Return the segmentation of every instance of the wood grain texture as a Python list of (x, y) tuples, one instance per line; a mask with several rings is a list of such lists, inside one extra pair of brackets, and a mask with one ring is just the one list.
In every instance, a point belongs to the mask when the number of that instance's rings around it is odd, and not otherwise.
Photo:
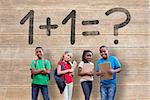
[[(149, 0), (60, 0), (18, 0), (0, 0), (0, 81), (0, 100), (31, 100), (31, 85), (30, 72), (29, 67), (32, 60), (37, 58), (35, 57), (34, 50), (36, 46), (40, 46), (44, 47), (44, 57), (51, 61), (52, 68), (51, 71), (52, 76), (51, 80), (49, 84), (49, 88), (51, 100), (61, 100), (61, 96), (59, 92), (55, 82), (53, 78), (53, 70), (57, 67), (57, 63), (61, 56), (63, 52), (68, 50), (74, 53), (74, 58), (78, 64), (81, 60), (83, 50), (88, 49), (92, 50), (94, 54), (93, 60), (94, 65), (99, 57), (98, 47), (102, 45), (108, 46), (110, 53), (118, 57), (122, 65), (122, 72), (117, 75), (118, 80), (117, 89), (116, 100), (149, 100), (150, 98), (149, 91), (150, 93), (150, 29), (149, 25), (150, 21), (149, 15), (150, 9), (150, 4)], [(118, 35), (114, 37), (114, 25), (125, 21), (126, 17), (124, 13), (120, 12), (116, 12), (108, 16), (105, 15), (105, 12), (112, 8), (117, 8), (115, 7), (119, 7), (127, 9), (130, 13), (131, 17), (130, 23), (118, 30)], [(72, 10), (76, 10), (76, 14), (75, 45), (70, 45), (71, 26), (71, 22), (70, 18), (66, 24), (61, 24), (64, 19)], [(32, 45), (28, 45), (29, 29), (29, 18), (22, 26), (20, 23), (21, 19), (31, 10), (34, 10), (33, 43)], [(79, 76), (77, 76), (77, 68), (75, 72), (74, 83), (74, 87), (73, 96), (72, 100), (84, 100), (84, 96), (80, 85)], [(46, 20), (47, 16), (51, 18), (51, 24), (57, 24), (59, 28), (55, 29), (51, 29), (51, 35), (49, 36), (46, 35), (46, 29), (40, 29), (39, 26), (42, 25), (46, 25)], [(99, 100), (99, 78), (96, 76), (94, 76), (94, 81), (93, 88), (91, 96), (91, 100)], [(85, 31), (99, 31), (100, 35), (92, 36), (83, 36), (81, 33)], [(82, 21), (87, 21), (90, 20), (99, 20), (99, 24), (93, 25), (82, 25)], [(116, 38), (120, 42), (116, 45), (113, 43)], [(39, 100), (42, 100), (42, 97), (40, 93)]]

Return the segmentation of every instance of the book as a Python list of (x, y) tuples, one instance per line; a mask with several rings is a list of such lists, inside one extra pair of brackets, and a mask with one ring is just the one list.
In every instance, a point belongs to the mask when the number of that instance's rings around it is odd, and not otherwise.
[(108, 72), (111, 68), (110, 63), (108, 62), (104, 63), (98, 65), (100, 70), (101, 71), (105, 73), (101, 78), (103, 80), (107, 80), (112, 79), (112, 74), (111, 74)]
[[(88, 63), (84, 63), (81, 73), (83, 73), (92, 72), (94, 68), (94, 65)], [(93, 77), (91, 76), (86, 75), (81, 77), (84, 79), (85, 79), (89, 80)]]

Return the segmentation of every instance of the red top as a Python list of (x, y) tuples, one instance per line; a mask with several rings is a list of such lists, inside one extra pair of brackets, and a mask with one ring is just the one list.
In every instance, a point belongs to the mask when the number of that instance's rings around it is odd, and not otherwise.
[[(68, 85), (70, 83), (73, 82), (73, 78), (72, 75), (69, 74), (70, 73), (62, 74), (63, 79), (65, 79), (65, 80)], [(61, 66), (64, 65), (64, 69), (63, 70), (66, 70), (66, 69), (71, 69), (71, 67), (70, 64), (65, 63), (61, 61), (58, 62), (58, 65), (60, 65)], [(61, 67), (62, 68), (62, 67)], [(62, 69), (61, 69), (62, 70)]]

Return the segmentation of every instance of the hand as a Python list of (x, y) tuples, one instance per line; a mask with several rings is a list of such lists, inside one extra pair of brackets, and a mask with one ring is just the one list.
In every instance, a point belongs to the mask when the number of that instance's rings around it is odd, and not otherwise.
[(73, 63), (73, 67), (76, 68), (77, 64), (77, 63), (74, 59)]
[(45, 75), (45, 74), (42, 70), (41, 74)]
[(114, 74), (115, 72), (115, 70), (111, 69), (107, 72), (110, 74)]
[(68, 69), (69, 74), (70, 73), (74, 72), (74, 69)]
[(44, 72), (47, 70), (44, 68), (42, 68), (41, 71)]
[(102, 78), (106, 73), (105, 71), (101, 71), (101, 69), (99, 73)]
[(71, 73), (69, 73), (69, 75), (74, 76), (76, 74), (73, 72)]
[(93, 76), (93, 72), (91, 71), (87, 73), (89, 76)]
[(71, 67), (75, 69), (77, 65), (77, 62), (74, 60), (72, 63), (70, 60), (69, 64), (70, 62)]

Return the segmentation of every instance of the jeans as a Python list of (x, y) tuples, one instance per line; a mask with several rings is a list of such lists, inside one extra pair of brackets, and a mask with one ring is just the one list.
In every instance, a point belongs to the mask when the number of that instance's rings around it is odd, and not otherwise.
[(73, 83), (68, 83), (70, 84), (66, 84), (65, 88), (62, 95), (63, 95), (63, 100), (71, 100), (72, 98), (73, 85)]
[(114, 99), (116, 92), (116, 84), (110, 84), (106, 85), (102, 83), (100, 83), (101, 85), (100, 86), (100, 90), (101, 100), (114, 100)]
[(42, 85), (32, 84), (32, 100), (37, 100), (38, 96), (39, 90), (41, 90), (42, 95), (44, 99), (45, 100), (50, 100), (48, 93), (48, 85)]
[(85, 100), (89, 100), (90, 99), (90, 95), (92, 90), (92, 81), (84, 81), (82, 82), (81, 83), (82, 89), (84, 93), (85, 97)]

